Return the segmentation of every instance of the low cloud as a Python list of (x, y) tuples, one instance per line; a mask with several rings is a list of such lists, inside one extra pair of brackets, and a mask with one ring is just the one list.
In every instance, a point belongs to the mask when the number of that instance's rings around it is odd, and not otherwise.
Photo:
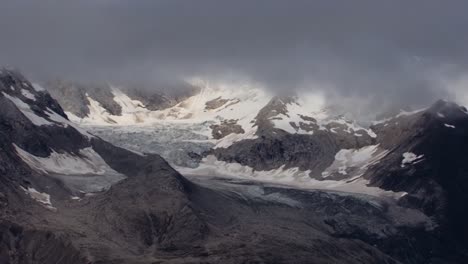
[(16, 67), (36, 79), (58, 78), (88, 81), (109, 81), (158, 89), (173, 81), (196, 76), (219, 78), (237, 76), (257, 82), (280, 94), (304, 90), (318, 90), (331, 97), (362, 101), (366, 109), (414, 107), (426, 105), (439, 98), (458, 100), (465, 95), (466, 71), (468, 67), (468, 36), (465, 32), (468, 25), (466, 13), (468, 2), (455, 0), (378, 1), (372, 0), (343, 1), (339, 3), (326, 0), (297, 0), (293, 1), (271, 0), (246, 1), (203, 0), (195, 1), (171, 0), (150, 1), (146, 0), (99, 0), (62, 1), (56, 0), (0, 0), (0, 24), (2, 35), (0, 43), (0, 63)]

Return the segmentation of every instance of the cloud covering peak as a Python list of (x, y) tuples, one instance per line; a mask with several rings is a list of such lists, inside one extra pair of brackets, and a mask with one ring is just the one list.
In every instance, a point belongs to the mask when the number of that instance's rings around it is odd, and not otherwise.
[(397, 107), (409, 105), (416, 107), (430, 103), (439, 97), (457, 100), (466, 96), (463, 83), (468, 65), (468, 36), (465, 32), (468, 25), (466, 13), (468, 2), (455, 0), (440, 1), (436, 0), (392, 1), (359, 0), (355, 1), (303, 0), (284, 1), (280, 0), (239, 0), (235, 1), (213, 0), (186, 1), (180, 0), (131, 0), (70, 1), (48, 0), (0, 0), (0, 23), (3, 38), (0, 42), (0, 63), (20, 68), (35, 78), (61, 78), (77, 80), (106, 80), (116, 82), (142, 82), (145, 86), (196, 76), (219, 78), (226, 76), (238, 76), (259, 82), (279, 93), (287, 93), (293, 90), (316, 89), (333, 96), (371, 100), (375, 106), (388, 106)]

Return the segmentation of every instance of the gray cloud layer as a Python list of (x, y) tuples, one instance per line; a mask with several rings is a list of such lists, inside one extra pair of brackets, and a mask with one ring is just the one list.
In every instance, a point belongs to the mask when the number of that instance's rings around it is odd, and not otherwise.
[(263, 83), (279, 92), (288, 92), (294, 89), (309, 89), (309, 83), (327, 84), (327, 92), (348, 96), (372, 98), (376, 105), (391, 101), (396, 105), (422, 105), (440, 97), (454, 97), (440, 84), (440, 78), (458, 78), (468, 69), (468, 15), (468, 2), (460, 0), (397, 0), (387, 1), (365, 0), (344, 1), (324, 0), (233, 0), (229, 1), (217, 0), (92, 0), (67, 1), (61, 0), (0, 0), (0, 63), (17, 67), (38, 78), (62, 77), (70, 79), (91, 80), (105, 80), (151, 84), (197, 74), (217, 76), (232, 72)]

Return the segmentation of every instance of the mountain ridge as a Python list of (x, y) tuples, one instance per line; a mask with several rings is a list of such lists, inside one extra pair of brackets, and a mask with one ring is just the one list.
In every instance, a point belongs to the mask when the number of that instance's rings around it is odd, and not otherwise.
[[(405, 115), (409, 127), (425, 125), (425, 118), (435, 121), (415, 132), (435, 131), (415, 143), (412, 132), (398, 139), (378, 135), (393, 134), (391, 128), (395, 121), (375, 127), (376, 138), (365, 130), (354, 130), (353, 124), (338, 122), (335, 132), (318, 118), (300, 117), (294, 121), (315, 124), (313, 133), (292, 134), (275, 126), (264, 135), (257, 127), (251, 130), (253, 139), (232, 140), (226, 145), (213, 145), (215, 151), (238, 158), (252, 151), (268, 151), (269, 146), (261, 141), (294, 142), (301, 138), (319, 149), (322, 137), (335, 138), (337, 146), (331, 149), (325, 144), (321, 149), (329, 157), (324, 174), (317, 171), (316, 175), (336, 185), (320, 189), (296, 188), (248, 179), (208, 179), (201, 177), (184, 177), (159, 155), (129, 151), (112, 145), (67, 119), (56, 101), (39, 99), (49, 97), (43, 89), (37, 90), (18, 73), (5, 70), (0, 74), (0, 108), (0, 145), (4, 151), (0, 152), (0, 229), (5, 233), (0, 239), (0, 260), (9, 263), (38, 263), (64, 261), (68, 263), (253, 263), (410, 263), (447, 262), (460, 263), (468, 254), (463, 240), (465, 216), (455, 219), (467, 209), (460, 201), (465, 192), (461, 184), (440, 181), (442, 169), (453, 164), (463, 166), (464, 155), (452, 160), (441, 160), (441, 169), (433, 168), (431, 178), (424, 177), (425, 171), (414, 174), (416, 181), (405, 183), (404, 179), (422, 166), (430, 166), (429, 160), (440, 158), (421, 151), (418, 146), (450, 135), (453, 141), (446, 150), (456, 147), (461, 152), (465, 135), (465, 109), (445, 104), (432, 108), (430, 114)], [(321, 161), (311, 156), (301, 156), (290, 152), (291, 162), (304, 162), (308, 167)], [(358, 187), (377, 192), (357, 193), (339, 186)], [(463, 181), (463, 171), (452, 170), (454, 182)], [(278, 115), (266, 115), (264, 125), (270, 126), (280, 119), (270, 119)], [(246, 141), (258, 141), (262, 147), (244, 148)], [(203, 105), (193, 105), (201, 117), (206, 116)], [(255, 125), (249, 122), (257, 116), (252, 113), (240, 124)], [(180, 111), (176, 113), (165, 112), (169, 117), (185, 116), (186, 112)], [(400, 148), (382, 149), (378, 146), (401, 144)], [(389, 196), (383, 195), (385, 190), (403, 191)], [(402, 183), (406, 188), (391, 185), (391, 179)], [(430, 193), (432, 187), (442, 188), (443, 192)], [(384, 189), (368, 186), (364, 179)], [(456, 111), (458, 118), (451, 119), (451, 111)], [(205, 96), (206, 101), (194, 100), (194, 104), (212, 100)], [(347, 145), (352, 149), (339, 149)], [(298, 143), (297, 148), (305, 147)]]

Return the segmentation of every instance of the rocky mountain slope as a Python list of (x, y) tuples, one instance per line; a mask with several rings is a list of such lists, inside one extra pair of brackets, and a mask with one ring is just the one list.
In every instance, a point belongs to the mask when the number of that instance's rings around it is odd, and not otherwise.
[[(189, 97), (198, 91), (197, 87), (184, 83), (178, 85), (182, 87), (165, 87), (172, 93), (139, 88), (141, 89), (134, 89), (126, 87), (117, 88), (107, 83), (91, 83), (75, 82), (60, 80), (53, 80), (43, 84), (54, 98), (62, 105), (69, 114), (78, 118), (85, 118), (96, 114), (95, 110), (102, 111), (97, 114), (108, 113), (109, 115), (120, 116), (128, 112), (128, 107), (139, 108), (144, 108), (150, 111), (155, 111), (168, 108), (173, 106)], [(103, 122), (112, 123), (117, 122), (110, 119), (104, 119)]]
[[(188, 199), (184, 191), (184, 179), (158, 156), (145, 156), (115, 147), (77, 127), (69, 121), (58, 103), (45, 91), (32, 85), (18, 73), (3, 69), (0, 75), (1, 104), (0, 131), (2, 145), (1, 164), (2, 173), (0, 188), (2, 203), (1, 225), (2, 231), (0, 257), (4, 263), (110, 263), (116, 259), (123, 263), (137, 251), (154, 244), (187, 243), (203, 236), (206, 226), (190, 208)], [(152, 233), (153, 220), (164, 228), (164, 232)]]
[[(168, 123), (180, 122), (201, 124), (202, 129), (195, 127), (191, 132), (203, 134), (210, 144), (199, 148), (188, 158), (199, 164), (190, 163), (191, 169), (181, 168), (182, 172), (188, 175), (224, 175), (228, 177), (260, 180), (316, 189), (331, 189), (357, 193), (397, 196), (402, 195), (401, 202), (420, 210), (444, 225), (448, 233), (459, 238), (466, 244), (467, 231), (464, 223), (468, 209), (457, 202), (466, 199), (466, 151), (468, 116), (466, 108), (444, 101), (439, 101), (427, 109), (411, 112), (402, 112), (395, 117), (380, 121), (367, 128), (345, 118), (331, 114), (318, 97), (276, 97), (260, 89), (243, 86), (239, 89), (205, 84), (201, 92), (173, 107), (163, 110), (152, 116), (157, 122)], [(186, 162), (175, 161), (176, 165), (186, 166)], [(125, 134), (124, 139), (131, 137)], [(125, 145), (131, 148), (132, 144)]]
[[(247, 95), (241, 90), (205, 90), (169, 108), (153, 111), (120, 94), (115, 103), (130, 106), (119, 115), (107, 111), (92, 112), (79, 122), (86, 123), (99, 122), (113, 129), (119, 124), (136, 125), (134, 117), (142, 117), (153, 122), (191, 123), (187, 130), (204, 137), (202, 141), (212, 141), (212, 146), (198, 157), (201, 162), (197, 169), (188, 169), (187, 178), (181, 175), (158, 155), (131, 151), (116, 147), (69, 121), (61, 106), (44, 90), (30, 83), (18, 73), (3, 69), (0, 74), (0, 142), (2, 149), (0, 153), (0, 259), (2, 263), (445, 263), (462, 263), (467, 258), (466, 213), (466, 141), (468, 115), (465, 108), (442, 101), (421, 112), (403, 114), (366, 129), (341, 117), (333, 116), (296, 98), (269, 97), (259, 90)], [(210, 169), (212, 174), (195, 175)], [(278, 181), (289, 185), (276, 185)]]

